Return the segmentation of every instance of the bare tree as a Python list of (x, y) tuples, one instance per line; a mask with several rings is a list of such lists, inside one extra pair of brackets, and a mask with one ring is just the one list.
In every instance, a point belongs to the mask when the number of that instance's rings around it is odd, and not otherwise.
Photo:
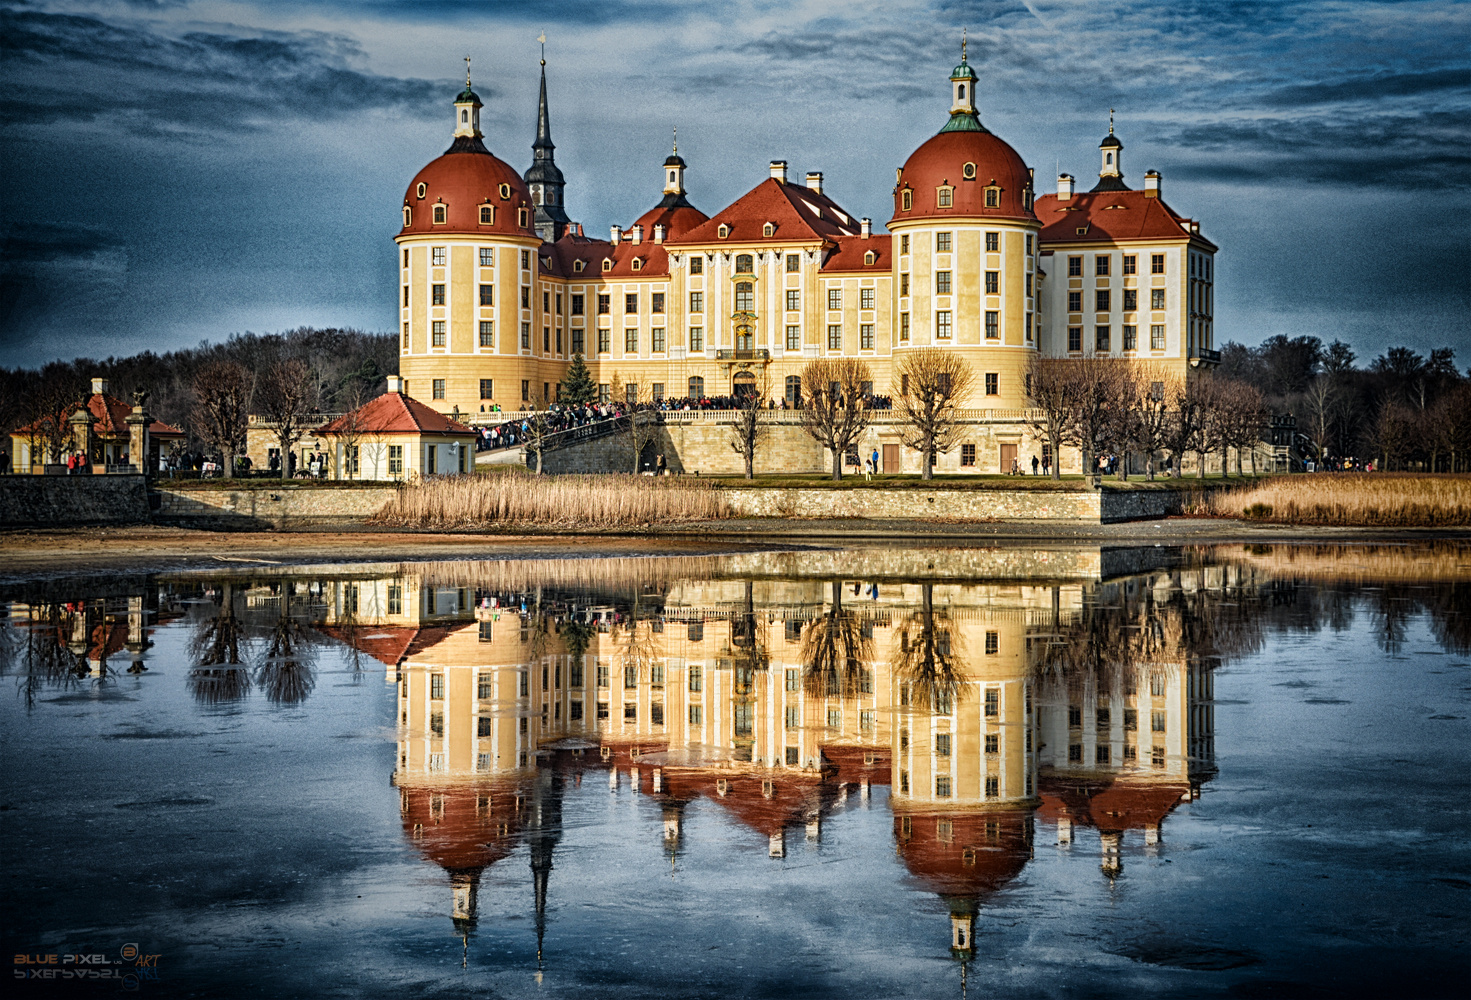
[(190, 417), (194, 430), (210, 447), (219, 451), (223, 457), (226, 478), (234, 478), (236, 455), (245, 451), (248, 413), (255, 386), (255, 375), (243, 365), (234, 361), (216, 361), (203, 366), (192, 379), (196, 405)]
[(1217, 415), (1220, 428), (1219, 434), (1223, 445), (1223, 475), (1226, 461), (1225, 448), (1234, 448), (1236, 453), (1236, 473), (1242, 475), (1242, 452), (1250, 450), (1252, 474), (1255, 475), (1255, 448), (1260, 438), (1263, 420), (1263, 401), (1261, 391), (1244, 382), (1234, 381), (1218, 385)]
[(1028, 394), (1031, 404), (1027, 419), (1029, 426), (1047, 441), (1051, 457), (1051, 479), (1060, 480), (1060, 448), (1067, 436), (1073, 410), (1073, 397), (1076, 387), (1070, 368), (1075, 362), (1064, 359), (1051, 359), (1035, 355), (1032, 359), (1027, 379)]
[(900, 435), (904, 444), (921, 452), (922, 479), (933, 479), (933, 456), (948, 451), (956, 442), (960, 427), (955, 401), (968, 395), (975, 381), (974, 369), (957, 354), (951, 351), (930, 347), (906, 352), (897, 367), (898, 385), (894, 387), (898, 410), (904, 419)]
[(536, 462), (535, 472), (540, 475), (543, 471), (543, 459), (548, 439), (551, 435), (548, 411), (536, 409), (534, 403), (531, 413), (522, 419), (526, 435), (528, 457), (534, 453)]
[(1093, 480), (1097, 479), (1097, 459), (1113, 442), (1116, 432), (1115, 408), (1119, 397), (1118, 383), (1123, 374), (1122, 365), (1110, 359), (1090, 357), (1071, 361), (1071, 374), (1075, 382), (1068, 432), (1072, 443), (1080, 448), (1085, 476)]
[(1211, 386), (1207, 378), (1190, 376), (1179, 379), (1174, 388), (1171, 419), (1168, 428), (1166, 445), (1175, 461), (1178, 473), (1183, 475), (1183, 456), (1191, 451), (1198, 456), (1197, 478), (1204, 478), (1204, 456), (1205, 427)]
[(632, 463), (632, 473), (637, 474), (641, 471), (640, 467), (643, 450), (657, 432), (657, 426), (652, 420), (641, 425), (638, 418), (639, 407), (649, 401), (642, 383), (623, 383), (621, 374), (615, 370), (612, 375), (612, 388), (615, 393), (621, 384), (624, 393), (620, 400), (615, 400), (627, 409), (629, 422), (626, 432), (626, 439), (630, 448)]
[(737, 396), (737, 414), (731, 432), (731, 446), (743, 459), (746, 479), (753, 479), (756, 453), (769, 433), (769, 424), (761, 419), (769, 393), (769, 381), (763, 378), (759, 386)]
[(300, 359), (283, 359), (271, 364), (260, 379), (256, 396), (258, 412), (274, 425), (274, 432), (279, 445), (281, 460), (281, 479), (290, 479), (290, 460), (291, 450), (304, 434), (310, 403), (315, 399), (317, 388), (308, 365)]
[(360, 445), (365, 433), (361, 411), (367, 401), (367, 390), (362, 381), (350, 378), (334, 397), (343, 410), (343, 415), (334, 422), (336, 432), (335, 437), (343, 449), (340, 468), (342, 478), (355, 479), (360, 471)]
[(1334, 413), (1339, 393), (1338, 387), (1333, 373), (1325, 371), (1318, 374), (1305, 392), (1305, 401), (1308, 419), (1308, 434), (1313, 446), (1316, 459), (1320, 469), (1326, 462), (1334, 419)]
[(1155, 478), (1154, 459), (1157, 453), (1168, 446), (1171, 421), (1170, 401), (1176, 395), (1175, 384), (1179, 378), (1160, 366), (1145, 364), (1136, 370), (1134, 382), (1138, 394), (1134, 442), (1145, 456), (1147, 477), (1150, 482)]
[(24, 411), (29, 420), (25, 431), (31, 451), (33, 464), (38, 447), (42, 454), (41, 464), (59, 464), (67, 450), (74, 446), (73, 431), (69, 419), (86, 397), (83, 380), (55, 365), (48, 365), (30, 387), (23, 404)]
[(872, 380), (868, 364), (855, 359), (824, 358), (811, 361), (803, 368), (801, 376), (806, 403), (801, 411), (802, 427), (811, 437), (832, 453), (832, 480), (842, 480), (842, 460), (856, 443), (870, 422), (871, 416), (863, 398), (863, 384)]

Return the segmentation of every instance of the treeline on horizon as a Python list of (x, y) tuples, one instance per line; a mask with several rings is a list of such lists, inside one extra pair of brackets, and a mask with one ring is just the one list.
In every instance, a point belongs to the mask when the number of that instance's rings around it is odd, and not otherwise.
[(1223, 347), (1215, 377), (1245, 382), (1259, 389), (1269, 412), (1296, 417), (1298, 434), (1306, 441), (1305, 456), (1331, 462), (1347, 459), (1375, 460), (1381, 468), (1438, 471), (1460, 469), (1471, 452), (1471, 378), (1457, 370), (1454, 348), (1434, 349), (1426, 356), (1404, 347), (1391, 347), (1360, 368), (1355, 351), (1338, 339), (1325, 345), (1319, 337), (1277, 335), (1252, 348), (1229, 340)]
[(197, 346), (158, 354), (148, 351), (129, 356), (51, 362), (39, 368), (0, 368), (0, 430), (6, 432), (47, 416), (52, 409), (87, 398), (93, 377), (109, 380), (109, 394), (129, 403), (135, 390), (147, 391), (147, 410), (154, 418), (196, 435), (197, 384), (205, 371), (224, 362), (239, 364), (250, 373), (264, 373), (282, 361), (301, 361), (309, 371), (307, 411), (313, 413), (337, 412), (382, 394), (386, 376), (397, 372), (399, 351), (396, 336), (386, 333), (372, 333), (350, 328), (303, 328), (272, 334), (242, 333), (218, 343), (203, 341)]

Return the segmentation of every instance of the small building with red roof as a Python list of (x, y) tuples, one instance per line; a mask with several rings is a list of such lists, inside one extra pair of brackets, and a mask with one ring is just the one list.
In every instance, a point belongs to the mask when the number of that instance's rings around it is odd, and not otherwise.
[[(68, 457), (85, 458), (79, 465), (80, 471), (100, 474), (112, 471), (157, 471), (160, 452), (187, 437), (182, 430), (146, 416), (141, 394), (133, 406), (109, 394), (108, 379), (93, 377), (91, 394), (52, 417), (45, 417), (12, 431), (10, 435), (10, 462), (15, 474), (42, 474), (48, 466), (65, 466)], [(147, 425), (143, 436), (147, 456), (133, 455), (134, 426), (140, 419)]]
[(389, 376), (389, 391), (360, 407), (325, 424), (314, 432), (329, 456), (329, 476), (334, 479), (399, 480), (427, 476), (473, 472), (475, 431), (451, 416), (446, 416), (402, 392), (399, 376)]

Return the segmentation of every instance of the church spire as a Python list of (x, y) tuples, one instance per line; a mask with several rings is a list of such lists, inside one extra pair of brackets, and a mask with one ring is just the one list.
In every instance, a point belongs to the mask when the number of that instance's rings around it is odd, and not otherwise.
[(536, 139), (533, 143), (533, 163), (524, 176), (530, 190), (535, 207), (534, 228), (545, 242), (554, 242), (566, 232), (570, 223), (563, 204), (565, 181), (562, 173), (554, 161), (554, 144), (551, 139), (546, 79), (545, 38), (544, 33), (537, 39), (542, 45), (541, 72)]

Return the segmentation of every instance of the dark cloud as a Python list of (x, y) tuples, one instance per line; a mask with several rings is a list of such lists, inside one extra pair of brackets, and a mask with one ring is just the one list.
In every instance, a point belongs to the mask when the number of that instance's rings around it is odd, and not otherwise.
[(1446, 91), (1459, 91), (1464, 95), (1471, 95), (1471, 67), (1460, 66), (1420, 72), (1385, 72), (1345, 78), (1329, 82), (1318, 82), (1282, 87), (1267, 95), (1261, 103), (1274, 107), (1293, 107), (1413, 96)]
[(40, 321), (52, 316), (60, 305), (68, 309), (109, 308), (122, 295), (127, 269), (128, 252), (123, 242), (111, 233), (98, 227), (52, 223), (30, 223), (11, 225), (0, 238), (0, 345), (11, 347), (33, 340)]

